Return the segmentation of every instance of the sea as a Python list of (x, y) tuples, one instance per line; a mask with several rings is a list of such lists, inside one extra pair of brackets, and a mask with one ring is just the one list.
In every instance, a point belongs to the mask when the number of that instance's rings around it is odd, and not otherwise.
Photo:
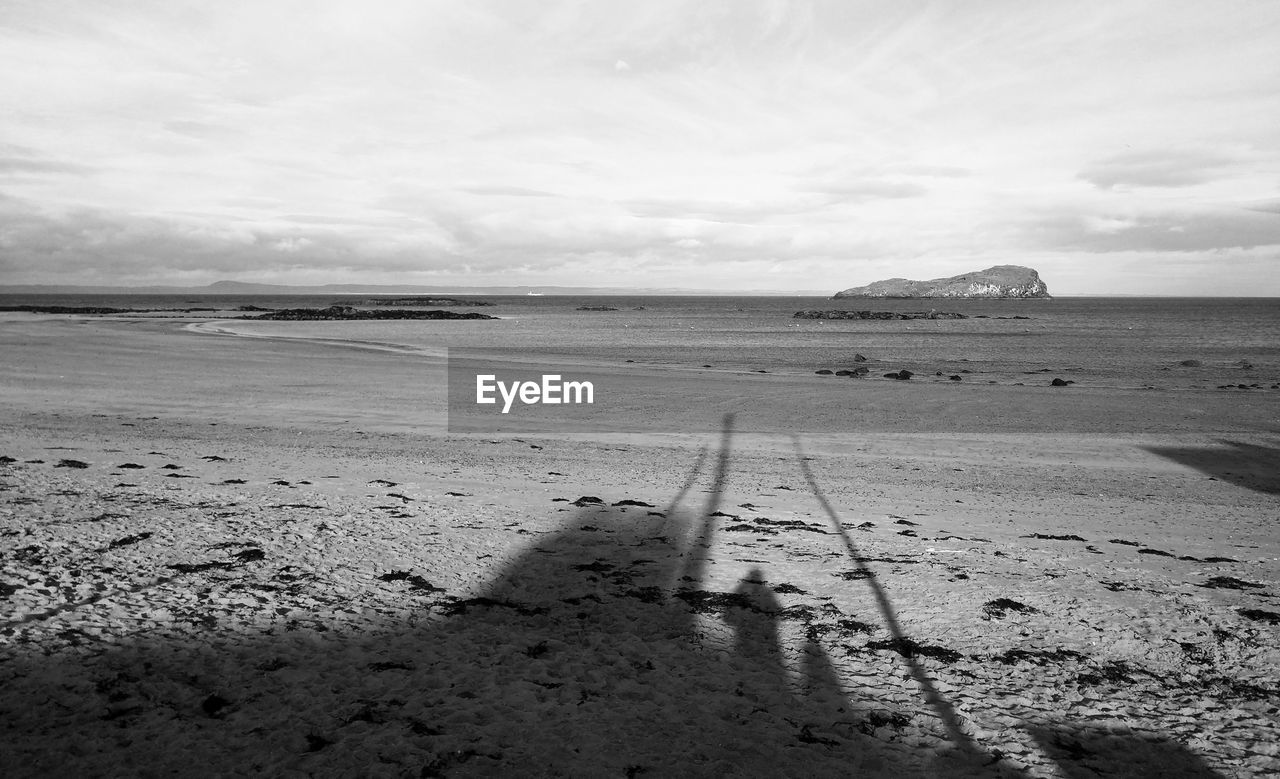
[[(483, 296), (453, 296), (493, 305), (455, 308), (500, 317), (495, 321), (394, 320), (305, 322), (237, 320), (257, 314), (237, 309), (322, 308), (336, 303), (379, 309), (372, 295), (298, 295), (0, 294), (0, 306), (97, 306), (135, 311), (137, 316), (219, 318), (230, 329), (261, 335), (349, 340), (369, 345), (506, 349), (528, 355), (577, 356), (679, 366), (707, 366), (776, 372), (809, 372), (867, 365), (874, 371), (907, 369), (920, 376), (941, 375), (1005, 384), (1042, 381), (1047, 375), (1100, 386), (1176, 389), (1220, 388), (1226, 384), (1267, 391), (1280, 382), (1280, 298), (1067, 297), (1021, 300), (969, 299), (842, 299), (778, 296)], [(832, 320), (794, 318), (796, 311), (838, 309), (907, 312), (956, 312), (966, 319)]]

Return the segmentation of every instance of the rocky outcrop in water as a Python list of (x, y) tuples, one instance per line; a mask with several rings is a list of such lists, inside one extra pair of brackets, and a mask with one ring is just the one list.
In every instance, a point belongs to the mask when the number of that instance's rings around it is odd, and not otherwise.
[(372, 298), (366, 301), (366, 305), (387, 306), (402, 306), (406, 307), (425, 306), (447, 307), (490, 306), (495, 304), (485, 300), (434, 296), (408, 296), (404, 297), (386, 297)]
[(918, 281), (899, 278), (878, 281), (869, 285), (847, 289), (836, 293), (833, 298), (861, 297), (884, 298), (1049, 298), (1047, 287), (1034, 269), (1021, 266), (1003, 265), (946, 278)]
[(420, 310), (416, 309), (394, 310), (365, 310), (343, 305), (336, 305), (321, 309), (286, 309), (256, 316), (240, 317), (244, 319), (302, 321), (325, 320), (382, 320), (403, 319), (426, 320), (495, 319), (499, 318), (475, 312), (459, 312), (440, 310)]
[(11, 306), (0, 306), (0, 312), (17, 312), (78, 315), (113, 315), (164, 312), (191, 312), (214, 309), (189, 308), (183, 309), (170, 308), (164, 309), (130, 309), (95, 306), (28, 305), (15, 305)]

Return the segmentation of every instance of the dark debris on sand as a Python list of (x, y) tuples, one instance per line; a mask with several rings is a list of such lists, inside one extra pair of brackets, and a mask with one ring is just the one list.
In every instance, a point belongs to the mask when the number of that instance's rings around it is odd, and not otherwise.
[(1262, 589), (1263, 585), (1238, 579), (1230, 576), (1215, 576), (1197, 585), (1204, 588), (1215, 589), (1232, 589), (1236, 590), (1249, 589)]
[(486, 597), (476, 597), (464, 599), (451, 599), (437, 607), (444, 616), (454, 616), (464, 614), (475, 608), (498, 608), (509, 609), (524, 616), (534, 616), (548, 613), (548, 608), (528, 605), (506, 600), (502, 600)]
[(1039, 613), (1038, 609), (1015, 600), (1004, 598), (999, 598), (985, 602), (983, 606), (984, 619), (1001, 619), (1010, 612), (1023, 613)]
[(251, 547), (235, 554), (232, 560), (212, 561), (201, 563), (171, 563), (167, 567), (180, 573), (196, 573), (211, 570), (230, 570), (241, 567), (250, 562), (260, 561), (266, 557), (265, 553), (261, 548)]
[(1007, 665), (1013, 665), (1021, 663), (1029, 663), (1037, 665), (1044, 665), (1050, 663), (1061, 663), (1067, 661), (1084, 661), (1088, 659), (1086, 655), (1075, 651), (1061, 648), (1050, 650), (1024, 649), (1011, 649), (999, 654), (991, 655), (988, 659)]
[(1260, 609), (1250, 608), (1237, 609), (1237, 613), (1246, 618), (1251, 620), (1263, 622), (1270, 624), (1280, 624), (1280, 613), (1273, 612)]
[(379, 580), (387, 582), (402, 581), (406, 581), (413, 589), (427, 593), (444, 592), (446, 588), (434, 586), (426, 579), (409, 571), (398, 570), (394, 570), (378, 576)]
[(876, 651), (891, 650), (906, 658), (925, 657), (939, 660), (946, 663), (956, 662), (964, 657), (960, 652), (945, 647), (934, 645), (923, 645), (908, 637), (903, 637), (871, 641), (866, 644), (866, 648)]
[(115, 549), (135, 544), (152, 537), (153, 533), (149, 532), (143, 532), (138, 534), (125, 536), (111, 541), (108, 548)]

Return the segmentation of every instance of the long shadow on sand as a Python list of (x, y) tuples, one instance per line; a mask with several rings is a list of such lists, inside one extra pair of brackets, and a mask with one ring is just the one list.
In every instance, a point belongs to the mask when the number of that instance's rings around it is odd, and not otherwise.
[[(141, 638), (120, 646), (89, 642), (56, 656), (21, 655), (0, 668), (0, 772), (8, 776), (141, 773), (438, 776), (1013, 776), (967, 736), (956, 714), (917, 664), (908, 667), (942, 722), (926, 747), (905, 741), (902, 728), (930, 731), (913, 708), (844, 684), (818, 636), (838, 634), (841, 615), (783, 606), (760, 563), (744, 562), (740, 580), (731, 590), (707, 589), (715, 512), (730, 472), (732, 427), (726, 422), (705, 506), (660, 512), (636, 505), (590, 505), (523, 553), (489, 584), (463, 597), (394, 581), (419, 619), (388, 617), (366, 620), (363, 630), (283, 631), (239, 638), (211, 629), (191, 642)], [(1145, 776), (1143, 765), (1173, 767), (1168, 775), (1213, 776), (1194, 756), (1173, 746), (1143, 741), (1142, 764), (1132, 764), (1120, 739), (1106, 748), (1108, 776)], [(1035, 733), (1071, 776), (1084, 776), (1093, 743), (1065, 724), (1046, 723)], [(237, 571), (202, 571), (198, 586), (222, 590)], [(880, 592), (881, 617), (896, 625), (892, 603)], [(806, 468), (811, 485), (837, 527), (841, 524)], [(807, 636), (799, 645), (784, 646), (783, 634)], [(687, 493), (704, 459), (702, 455), (682, 493)]]
[(1153, 453), (1198, 470), (1212, 477), (1266, 494), (1280, 494), (1280, 448), (1222, 439), (1217, 447), (1171, 447), (1149, 446), (1143, 448)]

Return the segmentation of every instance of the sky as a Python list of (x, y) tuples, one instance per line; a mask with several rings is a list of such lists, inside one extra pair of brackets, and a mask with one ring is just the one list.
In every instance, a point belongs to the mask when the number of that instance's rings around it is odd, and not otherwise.
[(931, 2), (831, 0), (458, 1), (200, 0), (0, 0), (0, 284), (201, 285), (224, 279), (295, 284), (557, 285), (738, 290), (837, 290), (891, 277), (935, 278), (1007, 263), (1037, 268), (1052, 294), (1280, 295), (1280, 2), (1160, 0)]

